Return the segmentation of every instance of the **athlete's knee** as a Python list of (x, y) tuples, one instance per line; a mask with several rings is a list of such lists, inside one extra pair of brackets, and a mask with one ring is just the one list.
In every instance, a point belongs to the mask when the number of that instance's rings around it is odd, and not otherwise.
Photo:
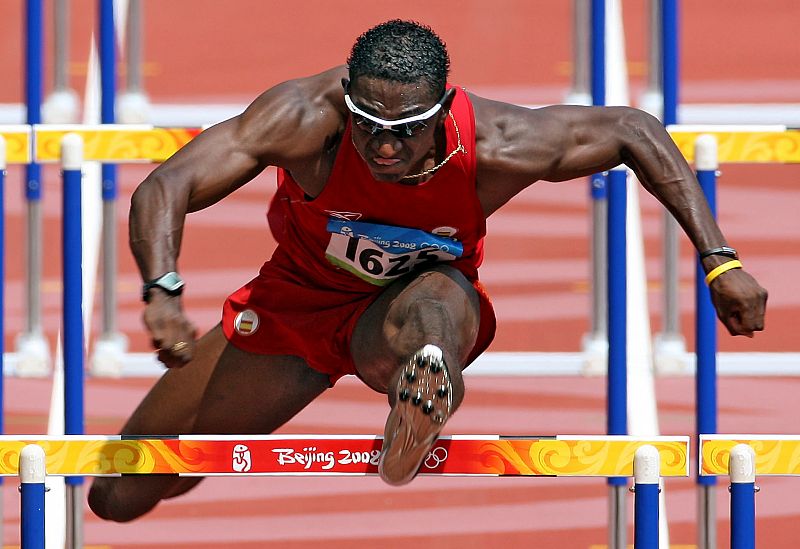
[(129, 522), (143, 515), (155, 507), (159, 500), (144, 502), (134, 494), (127, 494), (124, 485), (131, 479), (123, 478), (95, 478), (88, 493), (88, 504), (93, 513), (101, 519), (119, 522)]
[(426, 344), (431, 343), (442, 347), (447, 355), (447, 360), (452, 363), (459, 363), (466, 358), (466, 354), (473, 345), (479, 322), (475, 314), (470, 311), (470, 307), (460, 303), (455, 304), (450, 300), (442, 300), (434, 297), (426, 296), (410, 300), (403, 308), (402, 314), (396, 314), (384, 325), (384, 334), (391, 350), (397, 359), (404, 360)]
[(427, 318), (454, 323), (460, 325), (477, 323), (479, 316), (479, 301), (475, 287), (458, 271), (448, 267), (452, 272), (441, 270), (431, 270), (420, 275), (419, 286), (411, 289), (407, 296), (406, 303), (408, 316), (412, 318)]
[(458, 288), (466, 292), (475, 290), (460, 270), (448, 265), (437, 265), (418, 274), (416, 280), (409, 285), (409, 287), (417, 287), (422, 291), (430, 292), (434, 294), (444, 295)]
[(444, 308), (435, 307), (434, 309), (450, 311), (454, 314), (461, 314), (464, 307), (473, 312), (477, 313), (479, 308), (479, 298), (474, 286), (461, 272), (450, 266), (442, 265), (430, 269), (419, 274), (400, 294), (400, 301), (406, 303), (413, 303), (422, 302), (427, 305), (438, 302), (442, 304)]

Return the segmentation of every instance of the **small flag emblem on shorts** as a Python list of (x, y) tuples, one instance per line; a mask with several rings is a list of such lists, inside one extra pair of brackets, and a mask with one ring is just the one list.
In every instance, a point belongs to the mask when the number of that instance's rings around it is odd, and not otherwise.
[(252, 310), (248, 309), (240, 312), (235, 318), (234, 323), (234, 327), (237, 333), (243, 336), (249, 336), (257, 331), (259, 324), (259, 316)]

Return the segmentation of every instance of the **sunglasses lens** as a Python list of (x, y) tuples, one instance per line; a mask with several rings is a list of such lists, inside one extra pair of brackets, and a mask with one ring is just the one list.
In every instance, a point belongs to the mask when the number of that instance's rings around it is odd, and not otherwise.
[(383, 131), (388, 131), (398, 138), (410, 138), (422, 133), (427, 126), (424, 120), (409, 122), (389, 127), (380, 124), (362, 115), (352, 112), (352, 122), (364, 131), (376, 136)]
[(353, 122), (363, 130), (373, 135), (375, 135), (381, 131), (381, 127), (374, 122), (362, 116), (356, 114), (352, 114)]
[(412, 137), (421, 133), (427, 126), (424, 121), (417, 121), (404, 124), (401, 127), (401, 135), (404, 137)]

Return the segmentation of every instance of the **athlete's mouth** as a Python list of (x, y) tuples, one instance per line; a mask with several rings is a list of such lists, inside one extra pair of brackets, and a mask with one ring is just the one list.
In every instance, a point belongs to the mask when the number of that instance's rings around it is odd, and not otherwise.
[(373, 160), (374, 163), (380, 166), (392, 166), (402, 161), (401, 160), (394, 158), (374, 157)]

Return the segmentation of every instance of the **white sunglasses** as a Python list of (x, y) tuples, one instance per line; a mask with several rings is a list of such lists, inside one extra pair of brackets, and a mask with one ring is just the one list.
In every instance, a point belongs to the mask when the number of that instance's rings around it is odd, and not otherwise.
[(353, 115), (353, 120), (355, 124), (372, 135), (376, 135), (383, 131), (391, 131), (396, 137), (403, 138), (407, 138), (412, 137), (420, 133), (427, 126), (425, 122), (441, 110), (447, 94), (445, 93), (439, 101), (427, 111), (418, 115), (396, 120), (386, 120), (367, 113), (355, 105), (348, 94), (343, 95), (346, 105)]

